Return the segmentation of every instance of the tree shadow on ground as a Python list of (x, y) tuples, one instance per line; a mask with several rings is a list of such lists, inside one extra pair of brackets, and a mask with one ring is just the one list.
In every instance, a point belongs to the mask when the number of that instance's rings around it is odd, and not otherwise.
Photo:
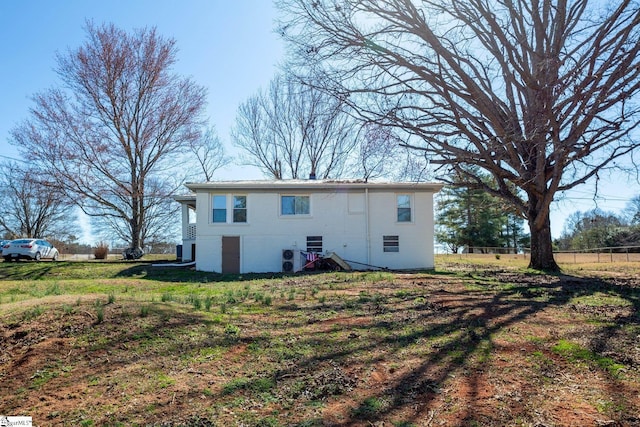
[[(486, 286), (481, 283), (473, 290), (454, 295), (445, 289), (439, 291), (450, 294), (458, 303), (454, 307), (441, 306), (440, 313), (448, 318), (445, 324), (431, 323), (416, 329), (414, 333), (389, 338), (392, 342), (373, 342), (365, 344), (373, 347), (391, 344), (390, 353), (396, 353), (424, 338), (432, 342), (438, 337), (455, 337), (437, 346), (415, 367), (384, 389), (374, 391), (351, 412), (351, 416), (336, 425), (364, 425), (387, 419), (394, 413), (403, 413), (402, 408), (413, 404), (415, 416), (401, 420), (402, 425), (422, 425), (426, 422), (425, 415), (434, 413), (419, 409), (429, 408), (431, 403), (452, 376), (466, 376), (469, 400), (464, 415), (458, 420), (460, 425), (489, 425), (505, 421), (483, 404), (480, 399), (474, 403), (474, 396), (479, 397), (483, 393), (477, 381), (487, 359), (483, 355), (489, 356), (490, 348), (495, 345), (495, 337), (512, 326), (529, 319), (549, 308), (563, 308), (568, 316), (583, 314), (590, 315), (609, 314), (597, 332), (586, 341), (585, 359), (601, 360), (606, 355), (630, 369), (635, 369), (640, 363), (640, 358), (621, 354), (614, 341), (619, 334), (632, 338), (628, 333), (620, 333), (625, 329), (640, 332), (640, 282), (636, 280), (608, 280), (567, 276), (532, 276), (507, 274), (493, 278), (496, 282)], [(606, 378), (612, 406), (625, 409), (619, 413), (616, 421), (626, 425), (639, 423), (637, 401), (627, 401), (621, 392), (628, 386), (618, 376), (596, 363), (590, 368)], [(610, 307), (577, 303), (575, 301), (601, 294), (621, 298), (628, 308), (614, 313), (609, 312), (620, 305)], [(536, 405), (536, 391), (523, 389), (519, 398), (532, 407)], [(323, 355), (327, 358), (344, 358), (344, 354)], [(508, 287), (494, 293), (490, 288), (499, 288), (506, 283)], [(371, 402), (385, 402), (377, 407)], [(419, 318), (430, 317), (423, 312)], [(632, 396), (639, 390), (630, 390)]]
[(0, 280), (25, 280), (30, 279), (35, 280), (48, 276), (58, 265), (58, 263), (51, 261), (35, 262), (37, 261), (4, 261), (0, 270)]
[(121, 278), (128, 278), (132, 277), (151, 280), (159, 280), (173, 282), (201, 282), (205, 283), (216, 282), (243, 282), (264, 279), (273, 279), (293, 277), (301, 277), (316, 274), (312, 272), (296, 273), (259, 273), (237, 274), (224, 274), (213, 272), (198, 271), (189, 266), (164, 266), (161, 264), (138, 264), (122, 270), (115, 276)]
[[(549, 330), (546, 337), (525, 337), (525, 342), (517, 342), (513, 357), (520, 358), (523, 366), (538, 357), (565, 364), (586, 363), (591, 374), (603, 378), (607, 406), (619, 409), (601, 415), (623, 425), (640, 424), (638, 400), (629, 400), (627, 396), (637, 394), (619, 373), (600, 361), (608, 359), (630, 370), (640, 366), (640, 357), (626, 354), (624, 349), (635, 348), (633, 337), (640, 332), (640, 282), (636, 279), (609, 279), (503, 273), (479, 274), (471, 286), (450, 290), (445, 280), (438, 288), (432, 283), (421, 292), (389, 296), (369, 294), (303, 306), (284, 304), (277, 309), (288, 319), (284, 336), (245, 333), (238, 341), (280, 362), (269, 364), (255, 374), (223, 388), (213, 399), (258, 401), (268, 394), (295, 409), (295, 401), (328, 405), (322, 414), (296, 422), (300, 426), (363, 426), (392, 421), (395, 425), (427, 425), (447, 409), (434, 406), (448, 387), (463, 388), (464, 406), (456, 409), (456, 419), (447, 419), (449, 425), (503, 425), (521, 421), (535, 423), (581, 423), (590, 419), (560, 420), (537, 409), (542, 399), (554, 397), (540, 394), (539, 389), (562, 374), (545, 365), (538, 378), (514, 378), (522, 387), (506, 397), (487, 396), (486, 387), (492, 379), (482, 377), (497, 348), (510, 345), (501, 341), (501, 334), (528, 322), (541, 322), (535, 318), (550, 309), (567, 317), (581, 316), (595, 323), (591, 334), (581, 330)], [(406, 360), (411, 363), (394, 367), (395, 372), (388, 381), (374, 382), (371, 370)], [(577, 354), (554, 354), (556, 344), (571, 340), (576, 343)], [(349, 401), (347, 409), (340, 407), (340, 416), (332, 414), (332, 405), (346, 397)], [(253, 418), (247, 425), (268, 425), (274, 417)], [(490, 403), (502, 403), (518, 403), (502, 414)], [(598, 296), (617, 297), (615, 305), (600, 304)], [(526, 339), (544, 341), (536, 346), (527, 346)], [(631, 340), (628, 347), (619, 347), (619, 339)], [(276, 332), (282, 326), (274, 323), (265, 328)], [(416, 356), (406, 357), (406, 351), (414, 351)], [(277, 341), (285, 344), (276, 353)]]
[[(349, 293), (348, 276), (336, 276), (336, 286), (326, 288), (330, 298), (281, 303), (269, 308), (278, 312), (277, 316), (226, 314), (223, 321), (175, 304), (155, 303), (149, 313), (121, 309), (117, 317), (106, 311), (104, 324), (86, 317), (86, 311), (78, 310), (65, 328), (42, 332), (51, 337), (84, 336), (87, 342), (49, 354), (60, 358), (80, 372), (78, 387), (90, 387), (96, 377), (105, 396), (125, 394), (139, 385), (127, 383), (131, 367), (138, 364), (154, 378), (140, 396), (126, 396), (143, 401), (136, 406), (124, 401), (112, 418), (102, 420), (106, 424), (146, 419), (146, 425), (217, 425), (217, 415), (248, 425), (349, 426), (389, 425), (428, 425), (443, 420), (449, 425), (508, 425), (516, 423), (571, 425), (571, 421), (554, 419), (551, 413), (540, 412), (547, 396), (540, 391), (565, 375), (560, 370), (574, 362), (588, 364), (586, 372), (603, 380), (607, 407), (616, 408), (603, 415), (622, 425), (638, 425), (639, 402), (625, 396), (638, 395), (637, 384), (625, 381), (624, 375), (602, 361), (609, 359), (632, 372), (640, 365), (635, 339), (640, 333), (640, 279), (609, 279), (538, 275), (498, 271), (468, 273), (463, 281), (454, 274), (404, 276), (410, 284), (398, 291), (390, 281), (369, 282), (367, 292)], [(505, 377), (515, 384), (504, 384), (504, 392), (486, 390), (502, 380), (491, 365), (504, 363)], [(60, 378), (32, 393), (34, 399), (51, 390), (50, 399), (70, 399), (53, 391)], [(165, 385), (162, 373), (174, 372), (177, 378), (193, 378), (193, 384)], [(16, 346), (32, 335), (25, 323), (23, 331), (5, 331)], [(505, 371), (519, 366), (535, 364), (540, 372), (527, 371), (521, 378)], [(565, 341), (581, 345), (575, 353), (555, 353), (557, 344)], [(589, 321), (590, 331), (570, 328), (571, 317)], [(565, 328), (557, 328), (546, 316), (564, 316)], [(524, 341), (509, 342), (513, 329)], [(537, 333), (523, 329), (530, 323), (540, 327)], [(184, 412), (161, 415), (177, 405)], [(18, 408), (25, 396), (16, 395), (13, 404)], [(16, 364), (29, 363), (29, 351)], [(43, 369), (34, 367), (25, 380)], [(199, 408), (185, 402), (205, 402)], [(512, 360), (499, 360), (508, 351)], [(312, 286), (297, 281), (290, 286)], [(591, 418), (576, 419), (577, 425)], [(203, 387), (209, 390), (203, 401)]]
[[(578, 337), (587, 356), (578, 362), (590, 363), (589, 372), (604, 379), (608, 406), (625, 409), (607, 415), (623, 425), (633, 425), (640, 408), (637, 401), (629, 401), (625, 396), (635, 393), (620, 376), (597, 363), (600, 358), (608, 357), (630, 369), (638, 368), (640, 359), (623, 354), (615, 338), (621, 334), (629, 338), (628, 330), (640, 332), (640, 290), (638, 281), (503, 273), (495, 275), (479, 275), (471, 288), (449, 290), (447, 286), (424, 288), (425, 292), (391, 297), (370, 293), (304, 307), (282, 306), (281, 311), (293, 314), (283, 338), (251, 331), (251, 326), (233, 343), (224, 337), (197, 343), (195, 347), (245, 345), (280, 361), (236, 383), (232, 381), (223, 387), (216, 398), (231, 402), (235, 399), (256, 400), (256, 407), (266, 393), (295, 407), (296, 401), (333, 403), (347, 397), (352, 399), (348, 409), (342, 408), (339, 417), (332, 415), (331, 405), (320, 415), (300, 421), (296, 425), (362, 426), (391, 421), (397, 425), (427, 425), (438, 410), (433, 405), (451, 384), (464, 389), (465, 403), (451, 422), (457, 425), (494, 425), (514, 422), (519, 419), (533, 422), (557, 422), (552, 415), (537, 414), (535, 409), (542, 397), (536, 389), (543, 381), (520, 378), (522, 389), (513, 393), (513, 399), (519, 404), (505, 415), (487, 405), (485, 368), (492, 358), (493, 349), (505, 345), (499, 342), (502, 333), (534, 319), (548, 309), (559, 309), (567, 316), (605, 317), (592, 335)], [(524, 365), (540, 348), (553, 356), (553, 346), (559, 341), (576, 339), (569, 331), (552, 332), (543, 345), (513, 357), (521, 357)], [(367, 369), (409, 359), (412, 363), (395, 367), (396, 373), (390, 381), (375, 382)], [(616, 307), (601, 306), (589, 300), (601, 295), (619, 298)], [(249, 425), (267, 425), (273, 417), (251, 418)], [(274, 324), (266, 328), (276, 332), (281, 325)], [(408, 351), (415, 351), (414, 357), (403, 356)], [(276, 352), (276, 341), (285, 344)], [(320, 312), (329, 313), (328, 318), (316, 314)], [(567, 363), (575, 362), (569, 353)], [(378, 290), (389, 284), (379, 283)], [(343, 312), (349, 320), (340, 319)]]
[[(496, 342), (501, 333), (523, 322), (529, 321), (549, 308), (560, 309), (567, 316), (596, 316), (605, 312), (603, 323), (590, 337), (581, 337), (585, 347), (577, 347), (582, 353), (580, 362), (589, 363), (594, 374), (605, 378), (610, 407), (625, 408), (616, 414), (616, 421), (626, 425), (640, 423), (637, 400), (628, 401), (625, 395), (637, 395), (638, 390), (627, 390), (628, 386), (616, 372), (608, 369), (609, 364), (599, 362), (609, 358), (631, 370), (640, 365), (640, 358), (624, 354), (616, 341), (620, 336), (629, 341), (627, 349), (635, 350), (635, 333), (640, 332), (640, 282), (636, 280), (609, 280), (560, 276), (505, 274), (486, 283), (480, 280), (472, 290), (448, 291), (446, 287), (430, 292), (424, 303), (407, 311), (394, 313), (384, 309), (384, 301), (368, 308), (394, 320), (372, 321), (353, 324), (349, 327), (351, 342), (327, 343), (328, 350), (302, 360), (288, 369), (274, 374), (275, 378), (287, 378), (329, 359), (345, 367), (363, 362), (354, 359), (354, 355), (371, 354), (375, 349), (379, 360), (393, 361), (408, 348), (424, 344), (430, 346), (421, 361), (408, 369), (398, 368), (407, 372), (380, 388), (375, 386), (342, 420), (319, 418), (312, 419), (300, 425), (371, 425), (391, 419), (402, 425), (422, 425), (435, 414), (432, 404), (453, 377), (466, 378), (466, 408), (455, 424), (462, 425), (490, 425), (513, 422), (516, 418), (505, 419), (492, 408), (487, 408), (485, 392), (486, 380), (481, 378), (494, 347), (503, 345)], [(520, 409), (517, 415), (521, 420), (530, 417), (534, 423), (536, 402), (540, 397), (534, 388), (521, 390), (518, 396)], [(620, 299), (614, 307), (607, 307), (588, 300), (599, 295), (615, 296)], [(575, 338), (560, 331), (551, 331), (547, 349), (559, 340)], [(319, 338), (312, 333), (307, 339), (312, 342)], [(328, 310), (339, 311), (340, 307), (332, 306)], [(515, 357), (533, 357), (530, 353)], [(577, 356), (569, 353), (569, 360)], [(360, 335), (369, 339), (359, 340)]]

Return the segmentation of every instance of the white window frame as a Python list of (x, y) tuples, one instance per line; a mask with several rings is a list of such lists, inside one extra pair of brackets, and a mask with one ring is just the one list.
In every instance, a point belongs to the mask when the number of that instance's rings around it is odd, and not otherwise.
[[(228, 220), (228, 198), (226, 194), (211, 194), (211, 214), (212, 212), (211, 221), (212, 224), (226, 224)], [(224, 207), (225, 217), (224, 221), (216, 221), (215, 214), (217, 210), (221, 211), (224, 208), (216, 208), (215, 201), (217, 197), (224, 198)]]
[[(300, 217), (310, 217), (312, 208), (311, 203), (311, 196), (308, 194), (280, 194), (279, 198), (280, 202), (279, 206), (280, 216), (289, 218)], [(304, 197), (308, 199), (308, 213), (296, 213), (295, 210), (296, 202), (295, 198), (302, 198)], [(283, 197), (294, 197), (294, 213), (283, 213)]]
[[(413, 223), (414, 219), (414, 199), (412, 194), (408, 193), (396, 193), (396, 223), (401, 224)], [(409, 220), (400, 220), (401, 213), (400, 215), (400, 209), (408, 209), (405, 207), (401, 207), (400, 202), (400, 197), (407, 197), (409, 204)]]
[[(241, 194), (234, 194), (230, 196), (231, 205), (232, 203), (231, 210), (231, 221), (235, 224), (244, 224), (248, 223), (248, 199), (247, 195)], [(244, 197), (244, 208), (236, 208), (235, 203), (237, 197)], [(235, 219), (236, 211), (241, 211), (239, 210), (244, 210), (244, 221), (236, 221)]]
[[(248, 222), (249, 211), (248, 207), (249, 203), (249, 197), (245, 194), (214, 193), (210, 194), (211, 206), (210, 213), (211, 211), (211, 223), (215, 225), (228, 224), (247, 224)], [(215, 211), (217, 210), (221, 211), (224, 209), (225, 213), (225, 221), (215, 221)], [(245, 210), (245, 221), (235, 221), (235, 214), (237, 210)], [(244, 197), (245, 201), (245, 208), (235, 208), (236, 197)], [(215, 208), (215, 201), (217, 197), (224, 198), (224, 208), (221, 207)]]

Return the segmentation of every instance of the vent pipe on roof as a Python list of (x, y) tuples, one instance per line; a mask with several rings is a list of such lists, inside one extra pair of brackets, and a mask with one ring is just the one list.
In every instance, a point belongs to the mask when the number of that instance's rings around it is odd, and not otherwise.
[(309, 180), (316, 180), (316, 176), (315, 172), (312, 171), (309, 175)]

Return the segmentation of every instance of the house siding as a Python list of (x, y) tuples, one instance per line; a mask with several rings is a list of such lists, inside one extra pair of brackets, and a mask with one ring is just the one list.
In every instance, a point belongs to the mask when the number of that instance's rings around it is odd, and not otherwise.
[[(433, 212), (433, 192), (438, 191), (417, 190), (411, 191), (411, 187), (397, 189), (359, 188), (281, 188), (269, 189), (227, 188), (196, 188), (196, 215), (197, 219), (196, 254), (196, 269), (204, 271), (222, 271), (222, 236), (238, 236), (240, 240), (240, 273), (282, 271), (282, 249), (297, 249), (306, 252), (307, 236), (322, 236), (322, 253), (334, 252), (347, 261), (356, 269), (375, 267), (395, 269), (429, 269), (434, 267)], [(227, 208), (227, 223), (214, 223), (212, 219), (212, 195), (226, 195), (229, 207), (233, 195), (244, 195), (247, 199), (247, 223), (232, 223), (232, 216)], [(309, 195), (310, 215), (280, 215), (280, 195)], [(411, 196), (412, 222), (397, 222), (397, 194), (407, 194)], [(398, 236), (398, 252), (383, 252), (383, 239), (385, 235)]]

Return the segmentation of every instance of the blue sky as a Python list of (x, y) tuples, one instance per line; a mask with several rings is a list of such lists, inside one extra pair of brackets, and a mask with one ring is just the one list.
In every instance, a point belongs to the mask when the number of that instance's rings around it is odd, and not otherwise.
[[(176, 39), (179, 50), (175, 70), (182, 75), (192, 76), (196, 82), (208, 88), (209, 96), (208, 116), (230, 151), (229, 131), (234, 121), (238, 105), (259, 89), (268, 85), (284, 55), (284, 46), (272, 29), (276, 12), (270, 0), (185, 0), (178, 2), (171, 0), (62, 0), (56, 1), (34, 0), (0, 0), (0, 127), (0, 156), (17, 157), (18, 151), (8, 143), (9, 131), (21, 120), (27, 117), (31, 103), (30, 97), (35, 93), (59, 83), (55, 71), (55, 52), (77, 47), (85, 41), (84, 23), (87, 18), (98, 24), (111, 22), (126, 30), (143, 27), (156, 26), (161, 35)], [(600, 196), (594, 202), (594, 186), (588, 183), (565, 195), (564, 199), (552, 205), (552, 231), (554, 236), (560, 236), (566, 216), (578, 210), (585, 211), (597, 206), (604, 210), (618, 212), (635, 195), (640, 194), (640, 185), (636, 180), (619, 176), (602, 176)], [(217, 172), (216, 179), (259, 179), (262, 175), (253, 169), (233, 166)]]
[[(0, 155), (17, 157), (17, 150), (8, 143), (9, 131), (20, 121), (27, 117), (33, 94), (60, 83), (55, 72), (55, 54), (81, 45), (87, 36), (84, 29), (86, 18), (98, 23), (112, 23), (125, 30), (155, 26), (161, 36), (175, 38), (179, 51), (175, 72), (189, 76), (208, 89), (209, 97), (208, 115), (223, 140), (229, 145), (229, 130), (233, 123), (238, 105), (259, 89), (268, 85), (284, 55), (283, 45), (272, 29), (276, 14), (270, 0), (186, 0), (179, 2), (167, 0), (65, 0), (59, 1), (13, 0), (0, 2)], [(261, 178), (260, 174), (253, 170), (234, 167), (219, 172), (220, 178)]]

